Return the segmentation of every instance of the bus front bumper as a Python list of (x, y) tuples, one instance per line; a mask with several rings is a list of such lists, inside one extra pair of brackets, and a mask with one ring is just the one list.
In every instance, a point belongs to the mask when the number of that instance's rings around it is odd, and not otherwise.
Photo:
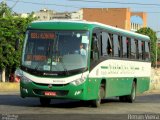
[(86, 100), (85, 93), (86, 91), (85, 82), (82, 84), (78, 86), (76, 86), (72, 84), (69, 83), (64, 85), (57, 85), (41, 84), (33, 82), (26, 83), (20, 82), (20, 93), (22, 98), (29, 97), (44, 97), (56, 99), (56, 98), (59, 99), (73, 99), (82, 100)]

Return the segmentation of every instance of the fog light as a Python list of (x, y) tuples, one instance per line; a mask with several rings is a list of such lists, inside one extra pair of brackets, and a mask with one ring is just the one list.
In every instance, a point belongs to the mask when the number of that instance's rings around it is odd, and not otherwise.
[(22, 91), (28, 94), (28, 90), (24, 88), (22, 88)]

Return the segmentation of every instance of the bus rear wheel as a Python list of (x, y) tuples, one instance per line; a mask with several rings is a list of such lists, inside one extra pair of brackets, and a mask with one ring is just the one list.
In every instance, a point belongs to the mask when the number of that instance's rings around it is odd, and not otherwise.
[(98, 97), (96, 100), (92, 100), (92, 106), (95, 107), (100, 107), (101, 101), (104, 97), (105, 93), (104, 87), (100, 86), (102, 87), (99, 88)]
[(127, 100), (127, 96), (119, 96), (119, 100), (122, 102), (126, 102)]
[(49, 98), (40, 98), (40, 104), (43, 106), (49, 106), (51, 101), (51, 99)]
[(126, 102), (133, 103), (135, 101), (136, 95), (136, 83), (134, 82), (132, 83), (131, 94), (130, 95), (120, 96), (119, 95), (119, 100), (122, 102)]
[(131, 103), (133, 103), (135, 101), (136, 97), (136, 83), (134, 81), (132, 84), (131, 94), (127, 96), (127, 101)]

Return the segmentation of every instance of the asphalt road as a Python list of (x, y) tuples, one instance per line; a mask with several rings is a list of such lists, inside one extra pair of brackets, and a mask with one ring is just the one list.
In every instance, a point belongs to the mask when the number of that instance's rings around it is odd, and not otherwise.
[[(24, 99), (20, 97), (18, 93), (11, 93), (3, 94), (1, 92), (0, 97), (0, 115), (1, 113), (0, 119), (5, 120), (6, 116), (8, 118), (12, 117), (17, 119), (28, 118), (33, 118), (38, 119), (43, 118), (47, 119), (50, 115), (51, 118), (59, 119), (59, 117), (61, 117), (65, 120), (65, 119), (69, 120), (73, 118), (73, 120), (75, 120), (75, 118), (79, 120), (84, 119), (88, 119), (97, 120), (97, 118), (105, 119), (109, 117), (113, 117), (116, 119), (130, 119), (134, 117), (136, 116), (130, 116), (133, 115), (137, 114), (148, 115), (159, 115), (157, 116), (153, 116), (155, 117), (159, 120), (160, 120), (160, 93), (147, 94), (143, 95), (137, 96), (135, 103), (127, 103), (121, 102), (116, 98), (110, 98), (102, 101), (102, 105), (98, 108), (94, 108), (80, 101), (64, 100), (52, 100), (51, 105), (48, 107), (42, 107), (39, 102), (39, 98), (26, 98)], [(36, 117), (40, 116), (40, 118)]]

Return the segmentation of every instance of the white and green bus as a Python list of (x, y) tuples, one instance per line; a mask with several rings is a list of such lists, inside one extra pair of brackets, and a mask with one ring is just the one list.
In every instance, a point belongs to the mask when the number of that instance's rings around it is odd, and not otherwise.
[[(151, 65), (150, 60), (150, 37), (143, 35), (95, 22), (79, 21), (49, 21), (43, 22), (34, 22), (29, 25), (26, 32), (22, 56), (21, 71), (22, 71), (20, 85), (20, 89), (21, 97), (39, 97), (41, 105), (49, 105), (52, 98), (53, 99), (72, 99), (76, 100), (89, 101), (92, 105), (96, 107), (100, 106), (101, 100), (110, 97), (119, 97), (120, 101), (133, 102), (135, 99), (137, 93), (142, 93), (149, 89)], [(83, 50), (83, 54), (81, 54), (80, 45)]]

